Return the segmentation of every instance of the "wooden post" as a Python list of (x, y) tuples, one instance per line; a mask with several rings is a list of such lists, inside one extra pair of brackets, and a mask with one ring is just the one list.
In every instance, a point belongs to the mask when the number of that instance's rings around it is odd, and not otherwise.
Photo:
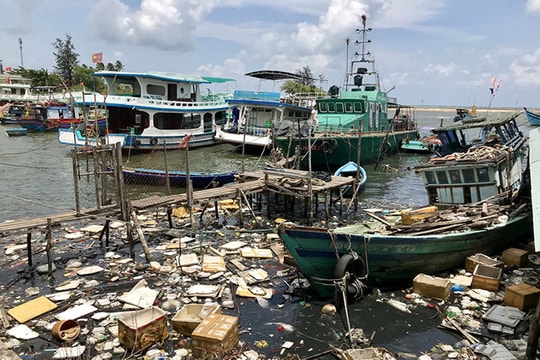
[(73, 176), (74, 182), (75, 204), (75, 209), (77, 214), (81, 213), (80, 212), (80, 205), (79, 192), (78, 181), (79, 177), (78, 170), (78, 155), (77, 150), (76, 148), (71, 151), (72, 156), (72, 160)]
[(144, 234), (139, 224), (138, 220), (137, 215), (134, 209), (129, 205), (131, 216), (140, 240), (147, 262), (150, 263), (152, 260), (150, 252), (148, 248)]
[(106, 246), (108, 249), (109, 245), (109, 227), (110, 221), (111, 220), (107, 219), (101, 232), (99, 238), (100, 245), (102, 246), (102, 240), (104, 235), (106, 235)]
[(94, 164), (93, 168), (94, 174), (94, 185), (95, 189), (96, 207), (97, 211), (101, 211), (101, 204), (102, 206), (100, 195), (101, 192), (99, 186), (99, 176), (98, 171), (99, 173), (98, 165), (97, 148), (97, 144), (96, 147), (92, 147), (92, 156)]
[(47, 218), (47, 230), (46, 237), (47, 241), (46, 250), (48, 262), (48, 272), (49, 276), (51, 276), (53, 271), (53, 262), (51, 250), (52, 250), (52, 222), (51, 218)]
[(32, 236), (30, 230), (27, 234), (27, 249), (28, 265), (31, 269), (33, 266), (32, 253), (31, 242), (31, 238)]
[(526, 360), (534, 360), (538, 358), (536, 356), (538, 348), (539, 336), (538, 331), (539, 333), (540, 309), (540, 300), (537, 304), (535, 313), (532, 319), (531, 319), (528, 337), (527, 344), (526, 356)]
[(166, 182), (167, 194), (170, 195), (172, 194), (170, 183), (169, 172), (169, 168), (167, 158), (167, 153), (166, 140), (163, 140), (163, 144), (164, 160), (165, 166), (166, 178), (165, 176)]
[(169, 228), (173, 228), (172, 213), (172, 207), (170, 206), (168, 206), (166, 212), (167, 210), (167, 217), (169, 225)]
[(115, 173), (116, 183), (118, 191), (118, 205), (121, 211), (121, 217), (124, 222), (127, 222), (129, 217), (126, 206), (126, 202), (124, 198), (124, 182), (122, 170), (122, 153), (121, 146), (119, 142), (114, 144), (115, 154)]
[(239, 187), (236, 191), (236, 198), (238, 199), (239, 209), (239, 216), (240, 226), (244, 226), (243, 213), (242, 209), (243, 205), (242, 197), (240, 194), (240, 190)]

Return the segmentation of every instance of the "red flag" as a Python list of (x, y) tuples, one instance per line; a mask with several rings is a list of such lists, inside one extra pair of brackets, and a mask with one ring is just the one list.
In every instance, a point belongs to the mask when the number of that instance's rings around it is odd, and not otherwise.
[(92, 54), (92, 62), (95, 63), (102, 63), (102, 52), (98, 52), (100, 53), (96, 53)]

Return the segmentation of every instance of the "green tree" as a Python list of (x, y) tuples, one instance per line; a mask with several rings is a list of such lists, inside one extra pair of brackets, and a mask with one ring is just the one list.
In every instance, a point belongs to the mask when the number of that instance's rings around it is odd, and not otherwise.
[(103, 93), (106, 91), (106, 86), (100, 77), (92, 76), (97, 69), (96, 65), (96, 70), (83, 64), (82, 66), (76, 65), (73, 72), (73, 77), (76, 84), (74, 87), (83, 89), (82, 88), (83, 83), (85, 90), (93, 91)]
[(309, 66), (305, 66), (301, 69), (297, 69), (295, 73), (298, 77), (298, 79), (290, 80), (285, 81), (281, 86), (281, 90), (288, 94), (305, 93), (325, 93), (315, 85), (315, 80), (313, 77), (311, 70)]
[(65, 84), (69, 87), (73, 86), (75, 84), (74, 77), (74, 68), (79, 62), (78, 60), (79, 54), (75, 52), (74, 46), (72, 42), (72, 37), (68, 34), (66, 34), (66, 39), (64, 40), (57, 38), (52, 44), (56, 51), (54, 53), (56, 66), (55, 64), (54, 68), (57, 72)]

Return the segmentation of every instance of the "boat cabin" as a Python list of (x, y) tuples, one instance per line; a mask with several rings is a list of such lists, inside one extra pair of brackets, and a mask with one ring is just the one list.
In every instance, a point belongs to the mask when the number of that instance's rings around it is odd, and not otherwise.
[(517, 124), (516, 119), (519, 113), (515, 113), (508, 118), (498, 119), (491, 119), (481, 118), (459, 121), (447, 126), (432, 129), (432, 133), (436, 135), (441, 142), (439, 153), (441, 155), (451, 154), (449, 153), (467, 151), (470, 147), (485, 144), (489, 145), (498, 143), (504, 145), (511, 146), (516, 149), (522, 146), (526, 139)]
[[(501, 120), (481, 121), (475, 124), (461, 124), (432, 130), (440, 139), (446, 155), (432, 158), (426, 163), (418, 165), (415, 169), (421, 176), (425, 186), (430, 204), (447, 205), (474, 203), (488, 198), (506, 193), (511, 197), (517, 194), (523, 182), (524, 172), (526, 168), (525, 161), (527, 154), (525, 147), (526, 138), (517, 127), (515, 119), (517, 117), (513, 115), (508, 118)], [(466, 142), (466, 131), (477, 134), (470, 142)], [(449, 151), (456, 148), (462, 151)]]

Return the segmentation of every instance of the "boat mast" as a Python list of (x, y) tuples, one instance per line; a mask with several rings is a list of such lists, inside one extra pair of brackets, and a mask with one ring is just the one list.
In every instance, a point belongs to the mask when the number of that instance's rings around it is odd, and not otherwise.
[[(367, 38), (367, 33), (373, 30), (366, 26), (366, 15), (361, 15), (362, 23), (362, 28), (356, 29), (356, 33), (361, 37), (353, 43), (359, 47), (359, 51), (355, 51), (354, 58), (350, 63), (350, 69), (348, 69), (345, 79), (344, 89), (347, 91), (353, 87), (359, 87), (366, 84), (363, 83), (363, 75), (373, 75), (375, 78), (375, 82), (369, 85), (375, 85), (377, 90), (380, 89), (379, 82), (379, 77), (376, 71), (375, 72), (374, 60), (371, 53), (367, 48), (367, 44), (371, 43), (371, 40)], [(348, 54), (349, 39), (346, 40), (347, 46), (347, 58)], [(369, 69), (368, 71), (367, 64), (369, 64)], [(351, 76), (352, 78), (352, 82), (350, 82)]]

